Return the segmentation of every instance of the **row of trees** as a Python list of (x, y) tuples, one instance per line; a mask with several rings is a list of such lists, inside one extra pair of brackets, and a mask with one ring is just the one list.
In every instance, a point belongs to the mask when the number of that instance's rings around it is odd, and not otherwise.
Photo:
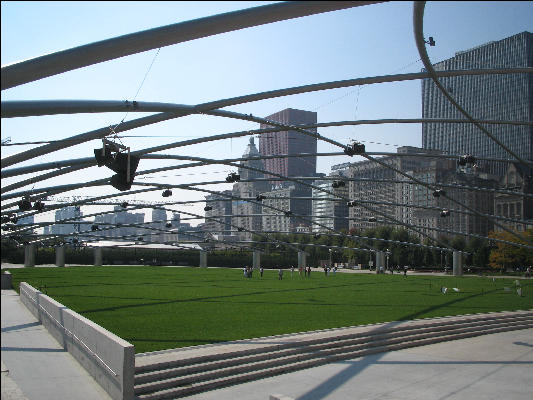
[[(308, 265), (318, 264), (320, 260), (330, 260), (329, 248), (334, 248), (331, 256), (333, 262), (368, 265), (371, 260), (375, 261), (375, 256), (367, 249), (374, 249), (385, 252), (389, 258), (389, 266), (407, 266), (422, 268), (443, 268), (452, 266), (452, 252), (413, 245), (422, 244), (428, 246), (441, 247), (429, 239), (420, 242), (419, 238), (403, 228), (395, 228), (383, 226), (361, 231), (351, 230), (338, 235), (324, 234), (317, 235), (301, 234), (272, 234), (267, 237), (255, 235), (253, 240), (265, 243), (259, 246), (267, 253), (275, 253), (285, 249), (289, 250), (287, 246), (268, 242), (282, 241), (296, 244), (308, 253)], [(483, 269), (488, 267), (499, 268), (533, 265), (533, 250), (475, 237), (455, 236), (451, 237), (442, 235), (438, 238), (439, 242), (449, 248), (469, 253), (463, 260), (464, 265)], [(522, 244), (528, 244), (507, 232), (491, 232), (490, 238), (499, 239)], [(523, 233), (533, 243), (533, 228)], [(319, 246), (309, 246), (311, 244)]]
[[(267, 237), (254, 235), (253, 240), (258, 242), (255, 247), (262, 251), (261, 264), (266, 268), (292, 265), (296, 266), (298, 262), (296, 250), (282, 243), (292, 243), (308, 253), (307, 264), (311, 266), (318, 266), (321, 260), (340, 262), (368, 266), (370, 261), (375, 261), (374, 253), (367, 250), (372, 249), (387, 252), (389, 267), (409, 265), (409, 267), (439, 269), (452, 266), (452, 252), (427, 247), (407, 245), (401, 243), (420, 244), (419, 239), (406, 230), (383, 226), (359, 232), (352, 231), (334, 235), (324, 234), (317, 235), (303, 234), (272, 234)], [(500, 242), (493, 242), (475, 237), (466, 238), (462, 236), (447, 237), (442, 235), (438, 240), (449, 248), (470, 253), (464, 257), (464, 265), (482, 269), (489, 267), (500, 269), (513, 268), (533, 265), (533, 251), (526, 247), (519, 247)], [(166, 250), (123, 248), (114, 249), (104, 249), (103, 260), (105, 264), (133, 264), (145, 263), (186, 265), (199, 266), (199, 250)], [(218, 250), (209, 252), (208, 266), (231, 267), (241, 267), (252, 263), (250, 250)], [(66, 263), (92, 264), (95, 259), (91, 248), (78, 247), (66, 249)], [(2, 261), (14, 263), (24, 263), (24, 248), (16, 247), (12, 241), (2, 240)], [(533, 239), (533, 228), (521, 233), (530, 241), (518, 239), (508, 232), (491, 232), (489, 238), (502, 240), (531, 246)], [(37, 264), (55, 264), (55, 249), (51, 247), (42, 247), (37, 249), (36, 260)], [(422, 244), (429, 246), (434, 245), (429, 239), (425, 239)]]

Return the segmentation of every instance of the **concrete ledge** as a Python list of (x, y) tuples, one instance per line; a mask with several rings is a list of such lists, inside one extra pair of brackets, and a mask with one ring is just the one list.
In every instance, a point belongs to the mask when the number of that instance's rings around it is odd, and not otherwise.
[(89, 373), (113, 399), (122, 400), (132, 400), (134, 395), (133, 389), (135, 361), (134, 346), (110, 332), (45, 295), (25, 282), (20, 282), (20, 298), (22, 302), (43, 325), (49, 332)]
[(12, 289), (12, 276), (10, 272), (8, 271), (2, 271), (1, 276), (1, 289), (3, 290), (7, 290)]

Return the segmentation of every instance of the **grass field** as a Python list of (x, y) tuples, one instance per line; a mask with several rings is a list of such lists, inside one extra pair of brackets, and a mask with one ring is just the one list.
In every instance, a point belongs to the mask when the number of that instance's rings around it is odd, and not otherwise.
[[(310, 278), (299, 278), (296, 271), (293, 276), (286, 270), (282, 281), (278, 280), (277, 271), (267, 270), (261, 280), (255, 271), (253, 279), (245, 279), (241, 269), (140, 267), (72, 267), (68, 268), (32, 268), (10, 269), (16, 291), (19, 282), (25, 281), (37, 288), (41, 287), (51, 297), (135, 345), (136, 353), (201, 344), (295, 332), (381, 322), (494, 311), (533, 309), (533, 279), (521, 280), (522, 298), (516, 294), (515, 279), (494, 279), (482, 277), (407, 276), (400, 275), (350, 274), (339, 273), (326, 277), (323, 273), (313, 272)], [(442, 286), (450, 288), (445, 295), (441, 291)], [(455, 286), (460, 292), (452, 291)]]

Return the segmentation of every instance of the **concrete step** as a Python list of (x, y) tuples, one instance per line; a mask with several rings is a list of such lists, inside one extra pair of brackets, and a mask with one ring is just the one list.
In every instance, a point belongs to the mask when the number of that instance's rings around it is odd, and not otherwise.
[[(451, 332), (449, 327), (424, 328), (402, 333), (391, 333), (376, 335), (372, 335), (362, 338), (323, 343), (284, 350), (280, 350), (257, 355), (241, 357), (220, 361), (203, 363), (193, 366), (176, 368), (137, 375), (135, 383), (139, 388), (144, 383), (167, 379), (177, 376), (195, 375), (191, 380), (197, 380), (199, 371), (203, 373), (214, 370), (219, 374), (224, 370), (231, 371), (236, 369), (231, 367), (245, 364), (252, 365), (265, 365), (265, 360), (269, 366), (277, 362), (285, 364), (288, 357), (300, 359), (314, 357), (318, 354), (333, 354), (339, 352), (346, 352), (365, 347), (380, 346), (384, 343), (394, 343), (416, 339), (427, 338)], [(452, 333), (460, 333), (499, 327), (509, 326), (519, 321), (508, 321), (504, 322), (492, 321), (482, 327), (471, 324), (465, 324), (454, 328)]]
[[(374, 341), (384, 340), (391, 338), (402, 340), (401, 338), (416, 335), (428, 335), (445, 332), (461, 327), (461, 329), (474, 328), (478, 327), (479, 321), (465, 321), (459, 325), (455, 323), (449, 324), (415, 326), (408, 330), (368, 332), (364, 335), (345, 335), (341, 338), (324, 338), (302, 342), (295, 346), (270, 351), (264, 350), (260, 353), (249, 355), (234, 357), (213, 361), (196, 362), (195, 364), (176, 367), (164, 368), (147, 372), (143, 372), (135, 374), (135, 382), (136, 386), (161, 380), (215, 370), (219, 370), (236, 366), (275, 359), (279, 359), (293, 355), (299, 355), (309, 353), (314, 353), (320, 350), (336, 351), (337, 347), (345, 350), (349, 346), (362, 346)], [(505, 319), (487, 320), (482, 321), (485, 327), (503, 322), (512, 323), (527, 321), (528, 316), (513, 316)]]
[[(311, 365), (320, 365), (321, 360), (333, 360), (357, 357), (372, 352), (390, 351), (399, 348), (411, 347), (412, 344), (419, 345), (501, 331), (533, 327), (533, 311), (509, 314), (466, 318), (462, 320), (454, 318), (435, 319), (400, 327), (396, 332), (392, 329), (379, 329), (347, 335), (323, 337), (318, 339), (292, 343), (292, 347), (269, 346), (256, 349), (253, 355), (242, 356), (239, 351), (224, 353), (222, 359), (212, 361), (211, 357), (193, 357), (188, 360), (178, 360), (185, 366), (136, 374), (135, 392), (142, 398), (166, 398), (166, 396), (182, 395), (183, 390), (194, 388), (195, 392), (207, 390), (214, 385), (225, 385), (277, 374), (281, 371), (307, 368)], [(190, 360), (197, 365), (190, 365)], [(155, 368), (164, 366), (160, 363)]]
[(202, 380), (197, 379), (188, 383), (182, 383), (181, 387), (163, 388), (154, 392), (137, 395), (141, 399), (166, 399), (177, 398), (218, 388), (299, 370), (347, 359), (352, 359), (372, 354), (431, 344), (446, 341), (459, 339), (487, 334), (519, 329), (533, 328), (533, 321), (511, 324), (503, 324), (487, 329), (463, 329), (463, 332), (453, 332), (441, 335), (431, 335), (423, 338), (414, 336), (408, 340), (390, 340), (362, 349), (339, 353), (335, 352), (317, 352), (316, 357), (309, 359), (296, 359), (288, 364), (286, 359), (284, 364), (265, 368), (260, 370), (254, 368), (253, 364), (243, 366), (245, 371), (229, 376), (207, 376)]
[(435, 324), (446, 325), (462, 324), (476, 321), (480, 323), (493, 320), (497, 318), (501, 320), (512, 318), (526, 317), (533, 314), (533, 312), (526, 312), (477, 314), (455, 317), (449, 317), (395, 322), (337, 329), (288, 335), (281, 335), (272, 337), (244, 340), (215, 345), (199, 346), (137, 355), (135, 373), (140, 374), (151, 371), (182, 367), (202, 363), (276, 351), (287, 348), (294, 348), (300, 346), (306, 346), (314, 344), (367, 336), (370, 331), (374, 334), (392, 332), (398, 334), (403, 331), (435, 326)]

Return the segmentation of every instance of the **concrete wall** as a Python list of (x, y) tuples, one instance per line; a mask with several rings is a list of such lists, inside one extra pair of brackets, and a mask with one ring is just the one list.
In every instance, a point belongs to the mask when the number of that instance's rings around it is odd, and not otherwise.
[(49, 332), (91, 375), (113, 399), (130, 400), (134, 399), (134, 375), (135, 361), (134, 346), (117, 336), (57, 302), (23, 281), (20, 285), (20, 298), (23, 303), (46, 328)]
[(12, 276), (10, 272), (8, 271), (2, 271), (1, 276), (1, 289), (3, 290), (8, 289), (12, 289)]

